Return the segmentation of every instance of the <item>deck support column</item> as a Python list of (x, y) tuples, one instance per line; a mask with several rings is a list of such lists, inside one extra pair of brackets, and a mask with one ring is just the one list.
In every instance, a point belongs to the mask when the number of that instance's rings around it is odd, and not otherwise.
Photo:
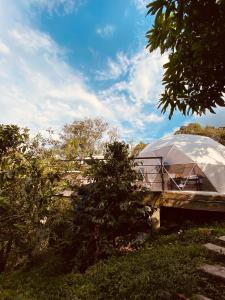
[(159, 230), (160, 228), (160, 207), (157, 207), (157, 208), (154, 212), (151, 218), (152, 220), (152, 226), (153, 230)]

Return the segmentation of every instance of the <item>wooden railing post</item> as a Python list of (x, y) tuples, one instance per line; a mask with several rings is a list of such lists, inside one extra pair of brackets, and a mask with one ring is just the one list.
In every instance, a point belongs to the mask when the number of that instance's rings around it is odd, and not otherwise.
[(165, 187), (164, 177), (163, 168), (163, 159), (164, 158), (160, 157), (161, 172), (162, 186), (162, 190), (164, 193)]

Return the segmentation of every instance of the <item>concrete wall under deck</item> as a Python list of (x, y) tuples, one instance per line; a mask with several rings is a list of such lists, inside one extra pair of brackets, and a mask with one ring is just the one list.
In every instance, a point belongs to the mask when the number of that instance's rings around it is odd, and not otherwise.
[(189, 191), (183, 192), (178, 191), (180, 192), (166, 192), (162, 193), (158, 203), (161, 206), (181, 208), (186, 209), (201, 210), (212, 211), (225, 212), (225, 195), (223, 194), (216, 193), (212, 192), (196, 192), (198, 191), (193, 192)]
[(182, 208), (183, 209), (195, 210), (213, 212), (225, 212), (225, 195), (217, 193), (212, 192), (184, 191), (170, 191), (156, 194), (154, 200), (155, 206), (156, 204), (157, 209), (152, 217), (153, 217), (154, 223), (153, 225), (156, 229), (160, 227), (160, 207)]

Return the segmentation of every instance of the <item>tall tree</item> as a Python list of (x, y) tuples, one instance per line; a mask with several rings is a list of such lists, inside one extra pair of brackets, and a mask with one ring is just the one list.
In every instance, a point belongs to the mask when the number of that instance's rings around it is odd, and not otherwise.
[(76, 211), (74, 222), (74, 237), (72, 242), (67, 249), (64, 249), (64, 253), (71, 254), (72, 257), (76, 256), (76, 260), (81, 270), (84, 270), (88, 265), (93, 264), (97, 260), (108, 256), (119, 251), (119, 247), (117, 243), (118, 237), (122, 237), (126, 240), (128, 235), (134, 236), (139, 231), (150, 230), (149, 217), (153, 211), (150, 207), (145, 206), (144, 199), (146, 191), (135, 183), (138, 178), (138, 175), (134, 168), (135, 164), (134, 160), (129, 155), (129, 147), (124, 143), (118, 142), (106, 145), (104, 160), (94, 160), (90, 161), (90, 167), (88, 170), (88, 176), (91, 183), (83, 186), (80, 190), (81, 199), (75, 201)]
[(216, 106), (225, 106), (223, 94), (225, 91), (225, 21), (225, 0), (156, 0), (150, 2), (147, 6), (148, 10), (148, 14), (155, 15), (155, 20), (153, 26), (147, 33), (148, 42), (147, 46), (150, 52), (158, 48), (162, 53), (167, 52), (169, 55), (169, 61), (164, 65), (165, 71), (163, 78), (163, 83), (165, 87), (164, 93), (161, 95), (160, 104), (163, 113), (169, 110), (169, 117), (171, 118), (176, 108), (185, 115), (190, 113), (205, 114), (208, 110), (213, 113)]
[(19, 263), (21, 263), (29, 257), (33, 256), (35, 252), (39, 249), (41, 239), (40, 236), (41, 232), (48, 233), (48, 228), (42, 222), (46, 221), (51, 212), (51, 204), (54, 198), (54, 194), (57, 186), (56, 182), (59, 178), (59, 174), (50, 161), (43, 157), (42, 152), (37, 149), (37, 139), (34, 144), (29, 139), (28, 131), (19, 128), (13, 125), (0, 125), (0, 272), (7, 268), (14, 267)]
[(99, 118), (94, 119), (86, 119), (79, 121), (75, 121), (71, 124), (65, 125), (61, 135), (62, 145), (61, 149), (64, 156), (69, 159), (73, 159), (77, 157), (84, 158), (91, 155), (97, 154), (100, 152), (103, 136), (107, 133), (108, 125), (106, 122)]

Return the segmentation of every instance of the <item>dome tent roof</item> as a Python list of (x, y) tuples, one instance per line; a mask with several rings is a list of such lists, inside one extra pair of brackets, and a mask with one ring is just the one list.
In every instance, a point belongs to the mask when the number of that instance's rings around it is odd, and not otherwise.
[(157, 157), (161, 156), (164, 165), (189, 164), (193, 163), (198, 165), (198, 166), (208, 179), (214, 187), (216, 191), (221, 193), (225, 193), (225, 146), (222, 145), (208, 137), (201, 136), (197, 135), (180, 134), (176, 135), (171, 135), (158, 140), (153, 142), (148, 145), (140, 152), (139, 157)]
[[(153, 142), (148, 145), (143, 149), (139, 155), (143, 157), (145, 156), (149, 156), (149, 153), (153, 151), (162, 153), (162, 149), (166, 147), (170, 150), (171, 146), (174, 146), (181, 151), (193, 161), (200, 163), (221, 164), (225, 165), (225, 146), (219, 143), (208, 137), (196, 135), (181, 134), (174, 135), (168, 136)], [(162, 157), (165, 158), (165, 156)]]

